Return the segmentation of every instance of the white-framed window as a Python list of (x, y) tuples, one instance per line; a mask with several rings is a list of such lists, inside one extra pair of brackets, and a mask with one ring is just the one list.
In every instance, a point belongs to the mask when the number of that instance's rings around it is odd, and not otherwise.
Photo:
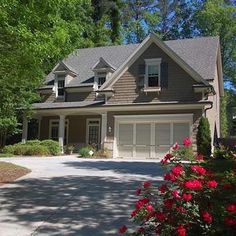
[(160, 87), (161, 83), (160, 84), (161, 74), (161, 58), (155, 58), (151, 59), (145, 59), (145, 84), (144, 82), (145, 87), (149, 88), (156, 87)]
[(107, 75), (107, 73), (103, 72), (96, 72), (95, 77), (95, 82), (97, 82), (98, 86), (99, 87), (103, 85), (103, 83), (105, 83)]
[(57, 75), (55, 81), (56, 97), (59, 98), (64, 98), (65, 96), (65, 76), (63, 75)]
[[(51, 139), (55, 141), (58, 141), (59, 137), (59, 119), (51, 119), (49, 125), (49, 139)], [(65, 125), (64, 140), (64, 144), (67, 144), (68, 140), (68, 135), (69, 121), (67, 118), (65, 121)]]
[(89, 118), (91, 119), (87, 119), (86, 139), (86, 143), (90, 145), (97, 146), (100, 144), (100, 119), (98, 118)]

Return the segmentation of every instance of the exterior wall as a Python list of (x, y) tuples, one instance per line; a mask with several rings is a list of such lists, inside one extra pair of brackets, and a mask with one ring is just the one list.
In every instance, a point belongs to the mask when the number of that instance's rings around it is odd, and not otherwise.
[[(114, 133), (114, 116), (117, 115), (144, 115), (163, 114), (187, 114), (192, 113), (194, 114), (193, 119), (192, 134), (192, 138), (194, 151), (197, 151), (196, 142), (197, 129), (199, 122), (199, 121), (202, 115), (202, 110), (167, 110), (157, 111), (159, 110), (153, 111), (154, 110), (150, 111), (142, 111), (136, 112), (138, 111), (122, 112), (123, 111), (117, 112), (108, 112), (107, 117), (107, 135), (105, 147), (109, 149), (112, 153), (113, 149)], [(110, 131), (112, 132), (109, 132), (109, 128), (110, 126)]]
[(52, 94), (46, 94), (41, 96), (42, 102), (50, 103), (55, 101), (56, 97), (55, 99), (55, 93), (50, 93)]
[[(102, 118), (98, 115), (82, 115), (80, 116), (68, 116), (64, 119), (68, 119), (69, 123), (68, 136), (68, 144), (74, 144), (80, 146), (82, 146), (86, 144), (86, 119), (91, 118)], [(40, 138), (41, 140), (50, 138), (49, 137), (49, 132), (50, 120), (53, 119), (59, 119), (59, 117), (55, 116), (49, 116), (45, 117), (42, 117), (41, 123)]]
[(66, 97), (66, 101), (68, 102), (83, 101), (94, 101), (96, 99), (96, 95), (95, 92), (77, 92), (72, 93), (67, 93)]
[(213, 106), (212, 109), (206, 111), (206, 117), (208, 118), (210, 125), (212, 141), (212, 145), (213, 144), (214, 138), (215, 126), (218, 137), (220, 136), (220, 102), (219, 89), (218, 74), (217, 67), (216, 65), (215, 72), (215, 77), (213, 81), (209, 83), (214, 87), (216, 94), (212, 96), (210, 96), (208, 97), (208, 101), (212, 101), (213, 102)]
[[(192, 78), (179, 66), (167, 55), (159, 48), (154, 44), (152, 44), (136, 61), (123, 75), (113, 86), (115, 93), (108, 101), (109, 104), (124, 103), (154, 102), (171, 101), (196, 101), (201, 99), (201, 94), (195, 94), (191, 86), (197, 82)], [(142, 92), (139, 86), (140, 75), (139, 74), (139, 65), (146, 65), (144, 60), (149, 58), (162, 58), (162, 61), (168, 63), (168, 89), (162, 89), (160, 93), (148, 93)]]

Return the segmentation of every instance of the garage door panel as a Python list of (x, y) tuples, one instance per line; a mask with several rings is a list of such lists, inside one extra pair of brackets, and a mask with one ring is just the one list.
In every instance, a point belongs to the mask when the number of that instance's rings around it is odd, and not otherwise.
[(171, 142), (170, 137), (170, 123), (165, 123), (167, 124), (156, 124), (155, 127), (155, 143), (157, 146), (160, 145), (170, 145)]
[(120, 124), (119, 127), (119, 145), (133, 145), (133, 124)]
[(150, 146), (151, 138), (151, 128), (150, 124), (136, 124), (136, 145), (146, 145)]
[(176, 142), (179, 144), (182, 144), (184, 139), (187, 137), (189, 137), (190, 131), (190, 127), (188, 123), (174, 123), (173, 126), (173, 143), (177, 143)]
[(150, 158), (150, 146), (136, 146), (136, 157), (139, 158), (145, 159), (146, 158)]
[(133, 146), (121, 145), (119, 145), (119, 157), (129, 158), (133, 156)]

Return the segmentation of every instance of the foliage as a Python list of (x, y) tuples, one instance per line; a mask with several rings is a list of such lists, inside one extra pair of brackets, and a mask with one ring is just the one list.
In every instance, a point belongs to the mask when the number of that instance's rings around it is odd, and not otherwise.
[(164, 158), (169, 161), (164, 162), (169, 171), (164, 176), (165, 182), (157, 188), (149, 181), (144, 182), (142, 188), (139, 188), (135, 191), (139, 198), (135, 205), (135, 209), (131, 214), (132, 220), (139, 225), (138, 229), (134, 232), (129, 231), (126, 226), (122, 226), (119, 230), (120, 234), (131, 235), (159, 235), (163, 236), (168, 235), (188, 236), (203, 235), (224, 235), (231, 236), (235, 235), (236, 225), (236, 212), (235, 191), (236, 179), (235, 166), (236, 162), (222, 175), (223, 171), (215, 172), (212, 171), (212, 165), (204, 164), (199, 156), (196, 157), (196, 161), (185, 164), (175, 158), (174, 153), (171, 154)]
[(199, 122), (197, 136), (197, 149), (198, 153), (199, 153), (207, 157), (210, 157), (211, 153), (211, 140), (210, 125), (208, 119), (205, 117), (201, 117), (200, 121)]
[(79, 152), (80, 156), (85, 157), (89, 157), (93, 156), (95, 152), (95, 148), (94, 148), (91, 146), (86, 146), (81, 148), (80, 147)]
[(0, 153), (0, 158), (13, 157), (14, 155), (10, 153)]
[(214, 151), (214, 158), (221, 159), (232, 159), (236, 160), (236, 154), (234, 154), (234, 152), (229, 150), (229, 148), (225, 147), (226, 146), (220, 144), (218, 148), (217, 146)]
[(75, 149), (75, 146), (73, 145), (67, 145), (65, 148), (65, 153), (68, 154), (72, 154)]
[(31, 141), (27, 141), (24, 145), (23, 143), (19, 143), (12, 145), (5, 146), (3, 149), (3, 153), (7, 154), (18, 155), (25, 156), (23, 155), (33, 156), (37, 155), (42, 156), (54, 155), (58, 155), (60, 154), (60, 150), (59, 143), (55, 141), (51, 140), (47, 140), (41, 141), (37, 140), (33, 140)]
[(95, 152), (94, 155), (96, 158), (110, 158), (111, 157), (111, 153), (106, 147), (105, 149), (101, 149)]
[(41, 141), (40, 145), (44, 146), (48, 148), (50, 154), (56, 156), (56, 155), (60, 155), (61, 151), (59, 144), (59, 142), (57, 141), (52, 140), (48, 139), (50, 140), (45, 140)]

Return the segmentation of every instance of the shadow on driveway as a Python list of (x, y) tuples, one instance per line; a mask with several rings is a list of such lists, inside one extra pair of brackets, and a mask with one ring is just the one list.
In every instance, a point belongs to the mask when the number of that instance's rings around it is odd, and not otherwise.
[[(1, 208), (0, 215), (1, 219), (0, 226), (0, 235), (13, 235), (21, 236), (30, 235), (74, 235), (78, 236), (101, 235), (117, 235), (117, 230), (120, 225), (127, 223), (131, 211), (137, 198), (135, 195), (135, 190), (143, 180), (142, 178), (115, 178), (111, 176), (80, 176), (72, 175), (70, 176), (54, 177), (46, 179), (25, 179), (1, 189), (0, 198), (0, 204)], [(103, 162), (71, 162), (62, 164), (72, 166), (75, 168), (82, 169), (110, 170), (117, 173), (136, 174), (142, 175), (146, 178), (149, 175), (157, 179), (162, 174), (159, 172), (159, 165), (154, 163), (127, 163)], [(6, 234), (7, 226), (15, 225), (16, 229)], [(16, 227), (22, 227), (20, 231)], [(155, 184), (160, 184), (157, 180)], [(34, 227), (34, 232), (31, 231)]]

